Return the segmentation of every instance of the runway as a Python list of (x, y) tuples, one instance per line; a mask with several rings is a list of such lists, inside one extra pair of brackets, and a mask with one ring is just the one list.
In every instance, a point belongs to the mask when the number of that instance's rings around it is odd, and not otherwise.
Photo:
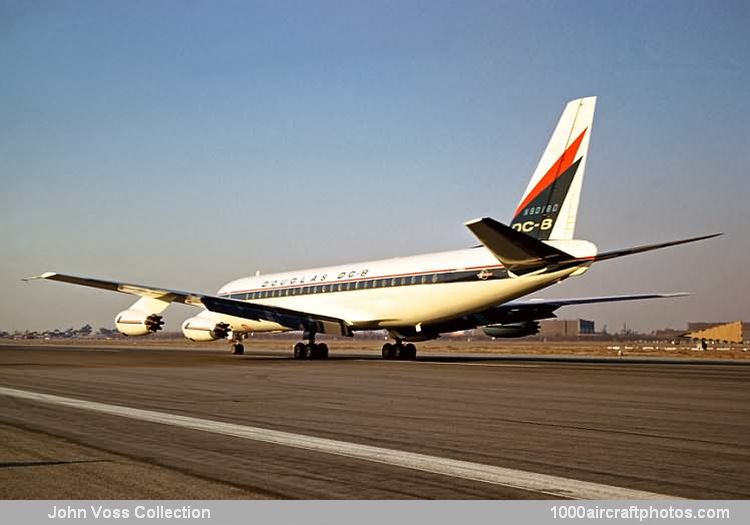
[[(64, 348), (0, 345), (0, 430), (12, 437), (0, 441), (0, 498), (186, 497), (207, 499), (233, 497), (308, 498), (399, 498), (482, 499), (573, 497), (624, 498), (663, 497), (721, 499), (750, 498), (750, 455), (746, 448), (750, 430), (750, 366), (726, 364), (532, 360), (462, 356), (458, 358), (421, 356), (417, 362), (382, 361), (369, 354), (333, 354), (329, 361), (295, 361), (283, 353), (255, 348), (241, 358), (218, 350), (170, 350), (120, 346)], [(119, 468), (140, 472), (141, 484), (115, 474)], [(102, 483), (86, 483), (92, 476)]]

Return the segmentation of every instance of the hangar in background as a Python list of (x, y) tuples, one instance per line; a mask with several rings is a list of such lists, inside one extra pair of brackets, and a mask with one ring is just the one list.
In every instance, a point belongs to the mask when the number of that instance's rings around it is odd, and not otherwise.
[(681, 337), (690, 339), (706, 341), (719, 341), (729, 343), (743, 343), (743, 330), (747, 330), (750, 324), (738, 321), (727, 323), (688, 323), (688, 332)]

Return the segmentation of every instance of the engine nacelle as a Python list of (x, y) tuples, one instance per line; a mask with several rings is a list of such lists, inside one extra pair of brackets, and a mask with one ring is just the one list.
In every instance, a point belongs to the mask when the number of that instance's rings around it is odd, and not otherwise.
[(229, 324), (198, 316), (190, 318), (183, 322), (182, 327), (182, 331), (185, 337), (193, 341), (199, 342), (204, 341), (210, 341), (227, 338), (231, 331)]
[(518, 338), (537, 334), (539, 331), (539, 323), (535, 321), (526, 321), (524, 322), (507, 324), (493, 325), (483, 327), (482, 329), (485, 334), (492, 337), (503, 338)]
[(164, 322), (162, 316), (155, 314), (151, 314), (138, 310), (129, 309), (121, 312), (115, 317), (115, 325), (118, 331), (124, 335), (129, 336), (141, 336), (156, 332), (162, 329)]

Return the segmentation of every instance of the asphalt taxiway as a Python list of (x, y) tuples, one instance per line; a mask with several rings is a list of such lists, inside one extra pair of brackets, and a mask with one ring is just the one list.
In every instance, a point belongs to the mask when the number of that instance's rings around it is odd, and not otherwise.
[(231, 356), (220, 350), (155, 349), (112, 345), (103, 347), (4, 345), (0, 347), (0, 497), (7, 498), (306, 498), (439, 498), (668, 497), (727, 499), (750, 497), (750, 387), (750, 365), (739, 364), (491, 358), (421, 356), (417, 362), (383, 361), (371, 354), (332, 354), (328, 361), (296, 361), (284, 353), (253, 348), (244, 356)]

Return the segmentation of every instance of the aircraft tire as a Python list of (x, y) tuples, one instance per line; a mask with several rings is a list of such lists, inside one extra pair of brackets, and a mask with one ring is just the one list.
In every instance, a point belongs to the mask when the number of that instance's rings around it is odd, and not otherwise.
[(244, 345), (240, 344), (234, 344), (233, 347), (232, 354), (235, 355), (243, 355), (244, 353)]
[(307, 354), (306, 345), (300, 342), (294, 345), (294, 358), (297, 359), (305, 359)]

